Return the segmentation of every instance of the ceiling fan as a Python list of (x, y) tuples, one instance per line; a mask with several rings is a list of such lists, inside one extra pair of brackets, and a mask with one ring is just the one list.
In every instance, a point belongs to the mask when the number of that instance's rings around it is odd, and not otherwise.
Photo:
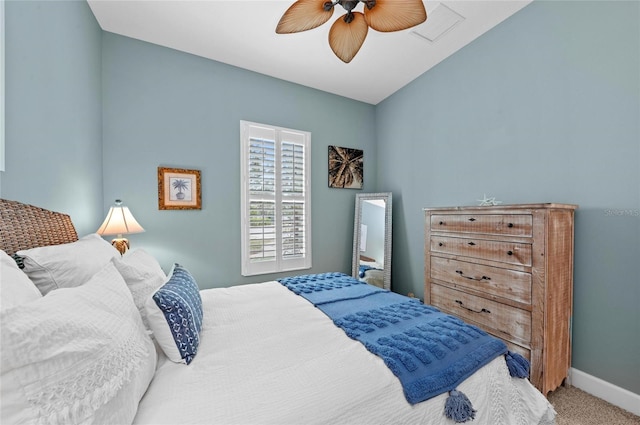
[[(336, 20), (329, 31), (329, 44), (336, 56), (347, 64), (356, 56), (367, 35), (369, 27), (379, 32), (390, 32), (404, 30), (422, 23), (428, 18), (422, 0), (296, 0), (283, 15), (276, 28), (276, 33), (281, 34), (295, 33), (312, 29), (324, 24), (333, 16), (334, 6), (338, 4), (344, 8), (347, 13)], [(359, 3), (364, 3), (363, 12), (353, 11)]]

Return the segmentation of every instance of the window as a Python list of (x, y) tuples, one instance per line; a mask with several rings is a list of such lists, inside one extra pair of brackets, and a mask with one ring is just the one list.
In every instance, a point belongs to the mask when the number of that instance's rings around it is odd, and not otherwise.
[(242, 274), (245, 276), (311, 268), (310, 185), (310, 133), (249, 122), (241, 121), (242, 215)]

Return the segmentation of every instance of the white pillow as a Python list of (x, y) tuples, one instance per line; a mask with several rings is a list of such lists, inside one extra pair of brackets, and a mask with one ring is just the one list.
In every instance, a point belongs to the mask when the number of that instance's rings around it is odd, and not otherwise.
[(56, 290), (33, 302), (1, 311), (0, 316), (2, 354), (0, 364), (2, 386), (1, 393), (1, 423), (104, 423), (117, 424), (131, 423), (137, 411), (137, 407), (155, 372), (156, 356), (154, 345), (143, 326), (129, 290), (113, 264), (109, 263), (83, 286)]
[(4, 252), (0, 250), (0, 309), (3, 309), (14, 306), (24, 304), (42, 297), (42, 295), (24, 272), (19, 269), (14, 259)]
[(146, 315), (145, 304), (146, 300), (159, 288), (163, 285), (168, 278), (155, 258), (142, 249), (138, 249), (134, 251), (128, 251), (121, 257), (113, 257), (112, 261), (124, 279), (132, 294), (134, 302), (139, 311), (146, 328), (150, 329)]
[(121, 254), (109, 243), (95, 233), (86, 236), (72, 243), (48, 246), (18, 251), (16, 254), (24, 258), (24, 271), (44, 296), (53, 289), (68, 288), (82, 285), (107, 264), (112, 258)]

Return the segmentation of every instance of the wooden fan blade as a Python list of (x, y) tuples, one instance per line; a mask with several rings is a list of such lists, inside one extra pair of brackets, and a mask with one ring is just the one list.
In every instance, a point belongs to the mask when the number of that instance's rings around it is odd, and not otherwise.
[(417, 25), (427, 20), (427, 14), (422, 0), (376, 0), (375, 5), (370, 9), (365, 6), (364, 10), (364, 14), (367, 24), (375, 30), (382, 32), (390, 32), (403, 30)]
[(362, 13), (358, 12), (353, 12), (353, 19), (350, 23), (346, 23), (344, 19), (345, 15), (337, 19), (330, 29), (329, 36), (329, 43), (336, 56), (346, 63), (349, 63), (357, 53), (362, 45), (368, 33), (368, 26)]
[(324, 5), (328, 0), (299, 0), (292, 4), (289, 8), (282, 16), (276, 28), (276, 33), (281, 34), (295, 33), (312, 29), (321, 25), (328, 21), (333, 16), (333, 8), (325, 12)]

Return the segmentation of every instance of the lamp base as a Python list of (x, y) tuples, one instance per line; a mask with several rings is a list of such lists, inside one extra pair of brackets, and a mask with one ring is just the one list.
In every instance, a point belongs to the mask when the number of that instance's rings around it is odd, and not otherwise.
[(130, 245), (128, 239), (124, 238), (114, 238), (111, 242), (112, 246), (114, 246), (121, 254), (122, 256), (130, 247)]

